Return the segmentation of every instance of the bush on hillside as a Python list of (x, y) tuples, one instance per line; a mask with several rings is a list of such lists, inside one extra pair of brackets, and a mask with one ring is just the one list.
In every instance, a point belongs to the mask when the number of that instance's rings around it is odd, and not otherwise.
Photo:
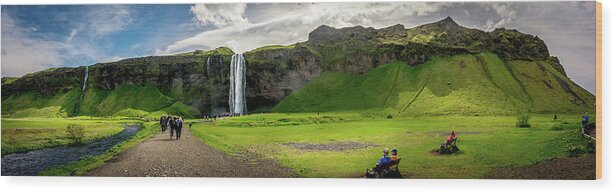
[(66, 131), (69, 139), (72, 141), (72, 144), (82, 144), (83, 142), (82, 140), (85, 135), (85, 130), (83, 125), (77, 124), (69, 124), (67, 127)]
[(518, 116), (518, 120), (516, 124), (517, 127), (522, 128), (530, 128), (531, 126), (529, 122), (529, 121), (531, 118), (532, 117), (528, 114), (522, 114)]
[(564, 122), (566, 121), (555, 124), (551, 127), (551, 130), (561, 130), (576, 129), (578, 128), (578, 124), (571, 124), (568, 122)]

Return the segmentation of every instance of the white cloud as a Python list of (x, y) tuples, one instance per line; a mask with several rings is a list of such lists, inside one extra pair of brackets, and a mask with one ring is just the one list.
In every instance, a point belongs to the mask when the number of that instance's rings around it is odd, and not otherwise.
[(204, 25), (213, 25), (217, 27), (223, 27), (231, 25), (235, 25), (249, 22), (244, 15), (247, 5), (244, 3), (232, 3), (230, 4), (197, 4), (191, 7), (191, 12), (194, 16), (194, 20)]
[[(227, 46), (238, 52), (244, 52), (265, 45), (280, 44), (285, 45), (307, 40), (308, 33), (320, 25), (328, 25), (336, 27), (346, 27), (359, 25), (379, 28), (401, 23), (412, 23), (412, 16), (420, 17), (436, 12), (442, 8), (450, 5), (446, 3), (432, 3), (415, 2), (411, 3), (322, 3), (300, 4), (273, 4), (259, 5), (259, 9), (250, 15), (246, 15), (246, 4), (203, 5), (199, 4), (192, 7), (191, 11), (194, 15), (195, 19), (201, 23), (215, 25), (218, 29), (209, 30), (176, 42), (163, 49), (159, 50), (156, 54), (166, 54), (191, 51), (197, 48), (204, 49), (211, 49), (221, 46)], [(251, 17), (257, 18), (252, 22)], [(222, 10), (220, 13), (215, 10)]]
[(66, 42), (71, 42), (76, 35), (77, 35), (78, 31), (78, 29), (72, 29), (68, 37), (67, 38)]
[(509, 26), (517, 19), (517, 10), (516, 12), (517, 7), (516, 7), (511, 3), (485, 3), (481, 5), (485, 5), (485, 10), (489, 11), (494, 10), (497, 15), (500, 18), (496, 21), (489, 19), (486, 20), (484, 28), (487, 31), (491, 31), (497, 28)]
[(31, 38), (26, 35), (33, 31), (30, 29), (16, 26), (15, 21), (6, 14), (2, 13), (2, 58), (1, 60), (2, 76), (20, 76), (27, 73), (46, 69), (52, 67), (58, 67), (63, 63), (58, 49), (60, 47), (66, 47), (62, 43)]
[[(93, 17), (86, 17), (86, 21), (82, 21), (81, 25), (90, 26), (88, 25), (99, 24), (102, 28), (93, 28), (89, 29), (88, 33), (81, 36), (80, 29), (76, 28), (71, 30), (69, 34), (66, 34), (66, 39), (57, 40), (53, 40), (44, 35), (34, 36), (32, 34), (37, 33), (38, 29), (34, 30), (32, 26), (24, 27), (17, 25), (16, 21), (7, 14), (2, 12), (2, 57), (1, 62), (2, 76), (21, 76), (28, 73), (56, 67), (67, 66), (67, 63), (73, 64), (88, 65), (83, 61), (107, 61), (115, 58), (102, 54), (100, 50), (103, 49), (89, 40), (100, 36), (117, 30), (121, 30), (124, 25), (117, 24), (117, 22), (102, 22), (103, 18)], [(94, 13), (94, 15), (102, 16), (101, 13)], [(112, 13), (110, 15), (117, 15)]]
[(129, 7), (122, 5), (114, 5), (110, 6), (102, 5), (97, 6), (93, 6), (84, 17), (85, 21), (82, 26), (83, 30), (87, 30), (96, 36), (106, 35), (110, 33), (123, 30), (126, 26), (130, 24), (132, 21), (131, 15)]

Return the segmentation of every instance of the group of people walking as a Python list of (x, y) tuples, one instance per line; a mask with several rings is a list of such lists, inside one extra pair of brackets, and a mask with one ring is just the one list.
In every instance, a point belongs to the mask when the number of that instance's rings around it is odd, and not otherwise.
[(169, 115), (167, 116), (163, 115), (160, 117), (160, 121), (161, 131), (163, 133), (168, 129), (170, 133), (170, 139), (172, 140), (175, 133), (176, 140), (179, 140), (181, 137), (181, 133), (183, 126), (183, 118), (179, 116), (173, 116)]

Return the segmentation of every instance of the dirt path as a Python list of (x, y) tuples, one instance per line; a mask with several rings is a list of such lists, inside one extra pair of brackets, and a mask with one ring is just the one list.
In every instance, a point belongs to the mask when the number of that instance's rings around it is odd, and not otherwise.
[(564, 157), (529, 165), (523, 166), (499, 169), (486, 176), (486, 178), (493, 179), (556, 179), (579, 180), (594, 180), (596, 173), (596, 165), (595, 154), (585, 155), (578, 157)]
[(295, 176), (290, 169), (282, 167), (274, 160), (270, 160), (248, 155), (243, 155), (231, 156), (204, 144), (190, 133), (186, 127), (182, 132), (182, 139), (178, 140), (169, 140), (169, 130), (162, 134), (158, 133), (151, 138), (137, 145), (108, 161), (102, 166), (87, 172), (83, 175), (92, 176), (133, 176), (150, 177), (159, 176), (216, 177), (293, 177)]

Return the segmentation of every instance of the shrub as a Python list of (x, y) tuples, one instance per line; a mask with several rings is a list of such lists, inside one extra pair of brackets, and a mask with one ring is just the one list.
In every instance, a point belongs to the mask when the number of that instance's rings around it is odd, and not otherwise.
[(584, 136), (579, 134), (578, 131), (574, 130), (569, 130), (567, 134), (568, 137), (563, 138), (563, 142), (566, 146), (566, 148), (567, 156), (571, 157), (575, 157), (584, 154), (594, 154), (596, 150), (596, 144), (595, 140), (585, 137)]
[(528, 114), (522, 114), (518, 116), (518, 120), (516, 124), (517, 127), (522, 128), (527, 128), (531, 127), (529, 121), (531, 118), (532, 117)]
[(83, 142), (82, 140), (85, 134), (85, 130), (83, 126), (84, 125), (76, 124), (69, 124), (67, 127), (66, 131), (69, 139), (71, 140), (73, 144), (82, 144)]
[(560, 130), (577, 129), (578, 127), (578, 125), (574, 124), (570, 124), (567, 122), (560, 122), (562, 123), (554, 124), (551, 128), (551, 130)]

